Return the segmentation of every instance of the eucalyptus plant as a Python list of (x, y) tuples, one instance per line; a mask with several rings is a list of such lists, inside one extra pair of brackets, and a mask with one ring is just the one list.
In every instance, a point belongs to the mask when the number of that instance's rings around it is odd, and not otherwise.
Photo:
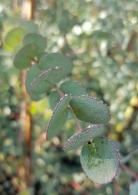
[(63, 147), (66, 150), (75, 150), (82, 146), (80, 156), (80, 161), (83, 169), (86, 174), (93, 182), (101, 184), (111, 182), (117, 175), (119, 163), (119, 151), (117, 143), (105, 137), (104, 126), (108, 124), (110, 120), (110, 114), (108, 106), (102, 101), (88, 95), (84, 87), (79, 83), (71, 79), (69, 76), (72, 72), (74, 65), (71, 57), (58, 52), (50, 53), (46, 52), (47, 42), (46, 38), (37, 32), (27, 32), (23, 27), (16, 27), (7, 34), (5, 38), (5, 49), (13, 52), (14, 59), (13, 62), (16, 68), (20, 70), (27, 70), (27, 72), (25, 84), (27, 92), (32, 100), (36, 101), (40, 100), (46, 96), (48, 97), (53, 113), (48, 125), (46, 128), (46, 135), (47, 139), (50, 139), (61, 134), (65, 123), (71, 114), (73, 116), (76, 122), (77, 132), (67, 140)]

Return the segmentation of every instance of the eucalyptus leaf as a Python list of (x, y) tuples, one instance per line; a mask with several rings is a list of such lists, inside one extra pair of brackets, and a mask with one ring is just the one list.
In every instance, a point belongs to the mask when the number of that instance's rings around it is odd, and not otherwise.
[[(57, 78), (58, 80), (58, 74), (59, 76), (61, 72), (60, 68), (51, 68), (44, 70), (40, 70), (38, 67), (38, 65), (33, 65), (29, 70), (27, 75), (26, 84), (27, 90), (30, 95), (31, 95), (32, 99), (36, 99), (34, 100), (40, 99), (44, 96), (42, 95), (46, 95), (47, 92), (49, 92), (49, 89), (56, 84)], [(39, 98), (36, 98), (37, 97)]]
[(53, 109), (57, 103), (60, 99), (60, 97), (57, 91), (51, 91), (49, 95), (49, 103), (51, 108)]
[(30, 69), (27, 72), (26, 83), (25, 81), (27, 91), (29, 95), (30, 95), (33, 100), (39, 100), (44, 97), (46, 96), (47, 92), (49, 92), (51, 85), (51, 84), (44, 79), (40, 80), (33, 85), (32, 84), (38, 76), (40, 73), (40, 69), (39, 69), (37, 64), (33, 65), (32, 65)]
[(106, 138), (102, 138), (98, 137), (100, 138), (96, 138), (91, 142), (93, 143), (85, 144), (83, 147), (81, 153), (80, 159), (82, 167), (87, 176), (95, 183), (100, 184), (105, 184), (111, 182), (113, 179), (117, 174), (119, 164), (118, 153), (118, 149), (116, 144), (114, 143), (116, 142), (111, 141)]
[(70, 80), (66, 80), (68, 81), (63, 82), (60, 87), (61, 91), (62, 91), (67, 94), (74, 95), (79, 95), (77, 96), (83, 95), (87, 95), (86, 91), (78, 82)]
[(61, 71), (59, 76), (58, 74), (58, 79), (56, 79), (57, 82), (64, 78), (72, 71), (73, 65), (73, 64), (70, 58), (60, 53), (49, 53), (51, 54), (46, 54), (44, 55), (40, 58), (39, 67), (41, 70), (46, 69), (53, 68), (57, 68), (57, 67), (61, 68)]
[(31, 44), (36, 44), (38, 47), (39, 48), (43, 50), (46, 48), (46, 38), (39, 34), (35, 33), (29, 33), (27, 34), (26, 34), (23, 40), (23, 43), (26, 44), (33, 43)]
[(37, 45), (30, 43), (31, 44), (27, 44), (20, 49), (17, 53), (14, 58), (14, 65), (19, 69), (23, 69), (27, 68), (32, 64), (30, 63), (34, 60), (32, 59), (39, 58), (41, 54), (41, 52)]
[(13, 52), (16, 48), (17, 47), (18, 47), (22, 40), (24, 35), (25, 35), (25, 30), (20, 27), (17, 27), (13, 29), (8, 32), (5, 37), (4, 42), (4, 49), (8, 51)]
[(96, 125), (92, 125), (83, 130), (84, 131), (78, 132), (76, 133), (69, 138), (64, 145), (64, 149), (67, 150), (71, 150), (76, 149), (81, 146), (88, 142), (88, 141), (92, 139), (92, 140), (96, 137), (100, 136), (104, 133), (104, 129), (103, 125), (99, 125), (95, 124)]
[(74, 112), (78, 118), (79, 119), (83, 121), (88, 122), (95, 124), (107, 124), (110, 119), (109, 111), (107, 105), (106, 106), (103, 102), (91, 97), (87, 96), (79, 96), (77, 97), (73, 97), (71, 101), (70, 100), (70, 104)]
[(130, 185), (130, 191), (129, 195), (137, 195), (138, 193), (138, 181), (135, 182)]
[(71, 98), (71, 97), (67, 95), (63, 97), (62, 97), (58, 103), (56, 105), (54, 109), (52, 117), (48, 125), (47, 130), (48, 138), (50, 139), (59, 134), (59, 133), (63, 128), (63, 126), (67, 118), (67, 113), (68, 115), (67, 109), (69, 102)]
[(17, 22), (17, 24), (23, 28), (27, 33), (38, 32), (38, 25), (33, 21), (20, 18), (19, 18)]
[(34, 78), (30, 84), (32, 88), (36, 87), (36, 85), (41, 85), (41, 82), (45, 80), (46, 81), (52, 85), (52, 84), (56, 84), (57, 79), (58, 81), (58, 76), (60, 75), (61, 71), (61, 69), (57, 67), (58, 68), (51, 68), (44, 70), (40, 71), (42, 70), (39, 71), (38, 75)]

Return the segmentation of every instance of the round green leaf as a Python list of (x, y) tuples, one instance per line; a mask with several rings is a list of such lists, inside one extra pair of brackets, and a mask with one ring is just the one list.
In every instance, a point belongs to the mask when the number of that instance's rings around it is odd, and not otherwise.
[(82, 149), (80, 159), (82, 167), (87, 176), (91, 179), (94, 183), (103, 184), (111, 182), (116, 175), (117, 173), (119, 163), (118, 154), (118, 149), (115, 143), (105, 138), (95, 138), (92, 142), (92, 143), (84, 145)]
[(32, 87), (36, 85), (36, 84), (40, 84), (41, 86), (41, 82), (44, 80), (45, 80), (51, 84), (51, 85), (54, 84), (55, 84), (56, 80), (57, 82), (58, 76), (59, 76), (61, 71), (60, 71), (61, 69), (57, 67), (58, 68), (51, 68), (44, 70), (40, 70), (39, 73), (34, 79), (31, 83)]
[(59, 103), (57, 103), (54, 109), (52, 117), (48, 125), (47, 130), (48, 138), (50, 139), (59, 134), (59, 133), (62, 129), (65, 122), (67, 118), (67, 108), (70, 100), (70, 96), (66, 96), (68, 95), (64, 96), (64, 97), (60, 99)]
[(110, 119), (109, 111), (108, 108), (103, 102), (91, 97), (87, 96), (81, 96), (77, 97), (73, 97), (71, 101), (70, 100), (70, 104), (74, 112), (78, 118), (79, 119), (83, 121), (92, 123), (97, 124), (106, 124)]
[(52, 54), (48, 54), (41, 57), (39, 65), (40, 69), (45, 69), (54, 68), (58, 67), (61, 68), (61, 71), (59, 75), (58, 76), (58, 80), (56, 79), (57, 82), (66, 77), (66, 75), (67, 75), (72, 71), (73, 65), (73, 64), (70, 58), (59, 53), (50, 53)]
[(41, 34), (33, 33), (30, 33), (26, 34), (23, 40), (23, 43), (26, 44), (30, 43), (35, 44), (41, 49), (44, 50), (46, 47), (46, 38), (40, 35)]
[(26, 83), (26, 87), (27, 91), (33, 100), (39, 100), (45, 96), (46, 96), (47, 92), (50, 90), (51, 84), (46, 81), (45, 79), (39, 80), (41, 82), (37, 82), (33, 85), (32, 83), (36, 81), (35, 80), (38, 76), (40, 74), (40, 70), (37, 65), (32, 65), (30, 69), (27, 72)]
[(14, 64), (17, 68), (22, 69), (27, 68), (31, 65), (31, 61), (36, 57), (37, 58), (40, 56), (41, 52), (39, 48), (34, 44), (28, 44), (24, 46), (17, 52), (17, 54), (15, 56), (14, 60)]
[(74, 134), (74, 135), (70, 137), (64, 145), (64, 149), (67, 150), (71, 150), (76, 149), (81, 146), (88, 142), (90, 140), (95, 138), (96, 137), (100, 136), (104, 133), (104, 129), (103, 125), (96, 125), (98, 124), (89, 126), (81, 132), (78, 132)]
[(60, 97), (57, 91), (52, 91), (51, 93), (50, 91), (49, 99), (49, 103), (51, 108), (53, 109), (57, 103), (60, 99)]
[(87, 95), (86, 91), (85, 90), (79, 83), (75, 81), (70, 81), (72, 80), (68, 81), (70, 80), (63, 82), (60, 87), (61, 91), (62, 91), (67, 94), (74, 95), (79, 95), (77, 96), (83, 95)]
[[(42, 98), (44, 94), (45, 96), (47, 92), (49, 92), (50, 87), (51, 87), (55, 84), (56, 80), (60, 74), (61, 73), (60, 68), (50, 68), (45, 70), (41, 70), (37, 68), (39, 67), (35, 65), (35, 66), (33, 65), (31, 69), (30, 69), (28, 73), (28, 77), (26, 78), (32, 78), (28, 80), (30, 81), (28, 82), (27, 83), (27, 88), (29, 93), (32, 97), (32, 98), (36, 100)], [(36, 93), (38, 98), (35, 98), (36, 96)]]
[(14, 51), (15, 48), (20, 44), (25, 33), (25, 32), (22, 28), (18, 27), (17, 27), (13, 29), (8, 32), (5, 38), (4, 43), (4, 49), (8, 51)]

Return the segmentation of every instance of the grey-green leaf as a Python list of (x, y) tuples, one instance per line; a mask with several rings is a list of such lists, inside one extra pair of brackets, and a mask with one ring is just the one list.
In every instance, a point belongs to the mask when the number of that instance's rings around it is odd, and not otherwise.
[(133, 195), (137, 195), (138, 193), (138, 181), (135, 182), (130, 185), (130, 193), (128, 194)]
[(82, 95), (87, 95), (86, 91), (85, 90), (78, 82), (70, 80), (66, 80), (68, 81), (63, 82), (60, 87), (61, 91), (62, 91), (67, 94), (79, 96)]
[(30, 33), (26, 34), (23, 40), (23, 43), (26, 44), (33, 43), (31, 44), (36, 44), (38, 47), (39, 48), (42, 50), (44, 50), (46, 47), (46, 38), (39, 34), (35, 33)]
[(37, 45), (33, 44), (29, 43), (31, 44), (27, 44), (20, 49), (15, 56), (14, 60), (14, 64), (17, 68), (21, 69), (28, 68), (31, 64), (32, 60), (35, 58), (39, 58), (41, 54), (41, 52)]
[(79, 119), (83, 121), (88, 122), (95, 124), (106, 124), (110, 120), (110, 116), (108, 108), (103, 102), (91, 97), (87, 96), (80, 96), (78, 97), (73, 97), (70, 103), (71, 106), (74, 112), (78, 118)]
[(54, 109), (52, 117), (48, 125), (47, 130), (48, 138), (50, 139), (59, 134), (59, 133), (63, 128), (65, 122), (67, 118), (67, 108), (71, 97), (66, 95), (65, 97), (64, 95), (64, 97), (60, 99), (59, 104), (58, 102)]
[(71, 150), (76, 149), (81, 146), (88, 142), (90, 140), (95, 138), (96, 137), (100, 136), (104, 133), (104, 129), (103, 125), (99, 125), (95, 124), (96, 125), (91, 125), (91, 126), (83, 130), (82, 132), (78, 132), (74, 134), (74, 135), (70, 137), (64, 145), (64, 149), (67, 150)]
[(24, 32), (30, 33), (34, 32), (38, 32), (38, 24), (34, 23), (34, 21), (28, 20), (21, 18), (20, 17), (17, 21), (18, 26), (20, 26), (26, 31)]
[(30, 84), (32, 88), (35, 87), (37, 86), (35, 85), (41, 85), (42, 80), (43, 81), (46, 81), (50, 84), (52, 85), (55, 84), (56, 80), (57, 82), (58, 76), (59, 76), (61, 72), (60, 68), (51, 68), (44, 70), (40, 70), (39, 73), (33, 80)]
[(36, 78), (40, 77), (37, 75), (40, 75), (40, 71), (36, 63), (35, 65), (34, 65), (32, 65), (30, 69), (27, 72), (26, 83), (26, 87), (27, 91), (33, 100), (39, 100), (45, 96), (46, 96), (47, 92), (50, 90), (51, 84), (44, 79), (40, 80), (38, 78), (38, 82), (35, 82)]
[(82, 167), (87, 176), (95, 183), (100, 184), (110, 183), (117, 174), (119, 164), (118, 153), (118, 149), (116, 144), (114, 143), (116, 142), (111, 141), (106, 138), (96, 138), (89, 144), (85, 144), (82, 149), (80, 159)]
[(53, 109), (57, 103), (60, 99), (60, 97), (57, 91), (51, 91), (49, 95), (49, 99), (48, 97), (49, 101), (50, 107)]
[(43, 70), (44, 69), (54, 68), (58, 67), (62, 69), (61, 70), (59, 77), (58, 75), (58, 79), (57, 82), (64, 78), (70, 73), (71, 73), (73, 66), (72, 60), (68, 57), (60, 53), (53, 53), (45, 55), (44, 55), (40, 58), (39, 67), (39, 68)]

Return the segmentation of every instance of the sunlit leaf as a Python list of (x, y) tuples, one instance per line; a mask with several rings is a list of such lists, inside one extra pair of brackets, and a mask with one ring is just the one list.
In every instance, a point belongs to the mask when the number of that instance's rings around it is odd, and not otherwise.
[(4, 49), (8, 51), (14, 51), (15, 48), (20, 44), (25, 33), (25, 32), (21, 27), (17, 27), (9, 31), (5, 37), (4, 44)]
[(115, 143), (105, 138), (96, 138), (91, 142), (93, 143), (86, 144), (83, 146), (80, 159), (82, 167), (87, 176), (95, 183), (99, 184), (103, 184), (111, 182), (116, 175), (118, 170), (119, 161), (118, 156), (118, 149)]

